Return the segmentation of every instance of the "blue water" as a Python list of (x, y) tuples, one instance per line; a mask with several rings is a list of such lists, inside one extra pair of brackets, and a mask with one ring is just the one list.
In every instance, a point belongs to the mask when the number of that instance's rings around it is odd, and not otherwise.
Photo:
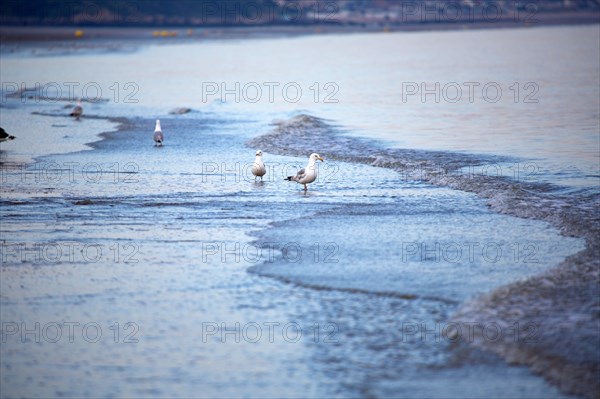
[[(2, 125), (18, 139), (2, 145), (2, 297), (1, 396), (270, 397), (565, 397), (562, 393), (524, 367), (509, 366), (496, 357), (453, 342), (442, 333), (459, 305), (495, 288), (545, 271), (584, 248), (583, 239), (563, 236), (547, 222), (497, 214), (480, 195), (405, 176), (387, 165), (394, 160), (381, 128), (370, 134), (356, 124), (369, 113), (354, 114), (355, 106), (298, 103), (255, 104), (210, 102), (196, 107), (200, 82), (221, 79), (310, 82), (310, 78), (335, 79), (335, 53), (328, 43), (312, 38), (141, 47), (136, 53), (2, 59), (2, 81), (98, 81), (102, 87), (135, 79), (141, 90), (137, 105), (111, 101), (84, 105), (84, 118), (77, 122), (65, 117), (67, 101), (32, 103), (9, 99), (1, 107)], [(475, 146), (464, 154), (448, 151), (411, 153), (411, 162), (453, 162), (458, 169), (505, 162), (525, 162), (505, 146), (490, 154)], [(344, 54), (351, 54), (349, 44), (382, 50), (398, 41), (434, 43), (434, 33), (404, 35), (332, 37)], [(291, 46), (312, 48), (317, 43), (328, 50), (323, 58), (309, 52), (315, 66), (300, 80), (301, 56), (292, 54), (263, 71), (257, 65), (270, 51)], [(260, 183), (248, 173), (256, 150), (247, 143), (284, 125), (294, 127), (278, 140), (263, 140), (268, 173)], [(319, 166), (319, 178), (305, 194), (299, 185), (282, 179), (305, 165), (312, 150), (326, 158)], [(293, 121), (310, 119), (306, 114), (330, 119), (319, 134)], [(160, 118), (165, 136), (164, 147), (152, 146), (154, 119)], [(95, 343), (79, 329), (96, 322), (103, 334)], [(361, 76), (365, 62), (358, 60), (344, 70), (344, 78)], [(169, 109), (192, 105), (192, 113), (169, 116)], [(79, 323), (71, 343), (64, 322)], [(410, 149), (431, 150), (411, 143), (419, 140), (417, 133), (406, 143)], [(62, 325), (62, 337), (53, 343), (55, 323)], [(374, 124), (386, 122), (393, 111), (387, 110)], [(510, 42), (516, 32), (494, 33)], [(436, 141), (435, 147), (453, 151), (455, 147)], [(370, 103), (353, 94), (350, 104)], [(560, 179), (550, 176), (535, 181), (559, 183)], [(511, 136), (506, 134), (489, 140), (501, 143)], [(510, 326), (501, 326), (504, 335), (516, 333)], [(593, 175), (582, 183), (594, 190)], [(237, 57), (245, 60), (244, 69), (234, 65)], [(541, 30), (517, 32), (536, 37)], [(344, 134), (380, 141), (348, 139)], [(569, 28), (575, 38), (583, 28)], [(548, 31), (558, 35), (567, 27)], [(452, 32), (470, 37), (475, 32)], [(16, 325), (20, 331), (7, 334)]]

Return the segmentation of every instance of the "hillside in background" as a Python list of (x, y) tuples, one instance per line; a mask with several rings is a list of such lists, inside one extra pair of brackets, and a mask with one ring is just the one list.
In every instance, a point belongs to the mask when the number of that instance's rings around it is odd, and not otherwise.
[(0, 25), (43, 25), (120, 26), (211, 26), (321, 24), (391, 25), (425, 23), (462, 23), (488, 21), (492, 22), (513, 20), (519, 22), (536, 21), (536, 16), (557, 13), (568, 13), (582, 15), (598, 15), (600, 8), (600, 0), (492, 1), (463, 0), (457, 1), (351, 0), (181, 0), (26, 0), (3, 0), (0, 6)]

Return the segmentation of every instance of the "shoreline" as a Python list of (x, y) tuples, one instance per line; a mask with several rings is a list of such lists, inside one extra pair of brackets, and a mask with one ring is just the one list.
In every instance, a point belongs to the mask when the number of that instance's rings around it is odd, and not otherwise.
[[(108, 122), (115, 125), (112, 130), (94, 130), (94, 133), (90, 133), (88, 137), (76, 144), (78, 148), (69, 149), (68, 151), (51, 151), (43, 153), (31, 153), (22, 158), (22, 154), (18, 155), (19, 159), (14, 162), (8, 162), (0, 161), (0, 168), (9, 169), (13, 168), (15, 165), (20, 167), (27, 166), (40, 162), (40, 159), (56, 155), (67, 154), (89, 151), (95, 149), (94, 144), (104, 139), (103, 135), (120, 130), (120, 127), (127, 122), (127, 118), (123, 117), (113, 117), (94, 115), (86, 115), (85, 118), (89, 120), (102, 121)], [(29, 115), (36, 116), (54, 118), (62, 118), (63, 122), (64, 120), (72, 121), (71, 117), (66, 115), (52, 112), (38, 111), (31, 111)], [(54, 126), (55, 127), (67, 127), (64, 125)], [(31, 141), (31, 136), (26, 138)], [(64, 101), (69, 105), (70, 101)], [(20, 138), (17, 136), (16, 141)]]
[[(586, 248), (571, 256), (549, 270), (539, 275), (501, 287), (479, 298), (463, 303), (450, 321), (465, 326), (471, 323), (495, 323), (502, 326), (509, 326), (517, 322), (536, 323), (535, 331), (525, 331), (539, 334), (540, 339), (534, 344), (525, 344), (501, 337), (497, 342), (491, 342), (482, 335), (481, 331), (473, 330), (473, 346), (500, 355), (507, 363), (526, 366), (566, 393), (578, 395), (588, 398), (600, 398), (600, 385), (597, 377), (600, 370), (600, 364), (594, 359), (597, 350), (589, 347), (588, 341), (598, 341), (593, 331), (598, 322), (594, 318), (596, 298), (590, 298), (581, 293), (598, 291), (598, 272), (600, 268), (599, 245), (586, 240)], [(515, 304), (526, 311), (517, 315), (513, 310)], [(571, 309), (582, 309), (579, 313), (572, 315)], [(562, 342), (560, 346), (551, 345), (557, 342)]]

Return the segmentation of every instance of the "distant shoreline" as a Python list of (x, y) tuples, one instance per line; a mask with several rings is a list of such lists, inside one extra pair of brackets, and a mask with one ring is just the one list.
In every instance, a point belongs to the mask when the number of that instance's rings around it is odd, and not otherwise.
[(535, 21), (516, 21), (512, 18), (505, 18), (495, 21), (475, 20), (467, 22), (463, 21), (456, 22), (382, 21), (363, 23), (331, 24), (301, 24), (242, 25), (178, 26), (134, 26), (112, 25), (100, 26), (96, 25), (44, 26), (24, 26), (8, 25), (0, 26), (0, 43), (71, 41), (81, 43), (97, 40), (106, 40), (149, 39), (169, 41), (208, 39), (235, 39), (269, 37), (285, 37), (316, 34), (329, 34), (393, 32), (439, 31), (448, 30), (526, 28), (541, 26), (578, 25), (600, 24), (600, 12), (545, 12), (536, 15)]

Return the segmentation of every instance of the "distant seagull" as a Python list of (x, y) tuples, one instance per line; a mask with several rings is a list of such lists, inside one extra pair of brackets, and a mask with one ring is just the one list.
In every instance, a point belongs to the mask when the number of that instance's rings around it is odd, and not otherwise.
[(285, 179), (289, 181), (294, 181), (300, 184), (304, 184), (304, 191), (307, 191), (307, 185), (315, 181), (317, 177), (317, 168), (315, 164), (317, 160), (324, 161), (324, 160), (318, 153), (314, 153), (310, 155), (308, 165), (304, 168), (298, 171), (295, 176), (289, 176)]
[(2, 142), (15, 139), (15, 136), (10, 135), (2, 128), (0, 128), (0, 142)]
[(156, 120), (156, 124), (153, 138), (155, 142), (155, 146), (162, 146), (163, 144), (164, 138), (161, 127), (160, 120)]
[(82, 99), (79, 99), (77, 105), (75, 106), (70, 114), (70, 116), (75, 117), (78, 121), (81, 115), (82, 115), (83, 111), (81, 100)]
[(255, 177), (255, 181), (259, 176), (262, 182), (263, 177), (266, 173), (266, 168), (263, 162), (262, 157), (262, 151), (257, 149), (256, 153), (256, 157), (252, 167), (252, 173)]

